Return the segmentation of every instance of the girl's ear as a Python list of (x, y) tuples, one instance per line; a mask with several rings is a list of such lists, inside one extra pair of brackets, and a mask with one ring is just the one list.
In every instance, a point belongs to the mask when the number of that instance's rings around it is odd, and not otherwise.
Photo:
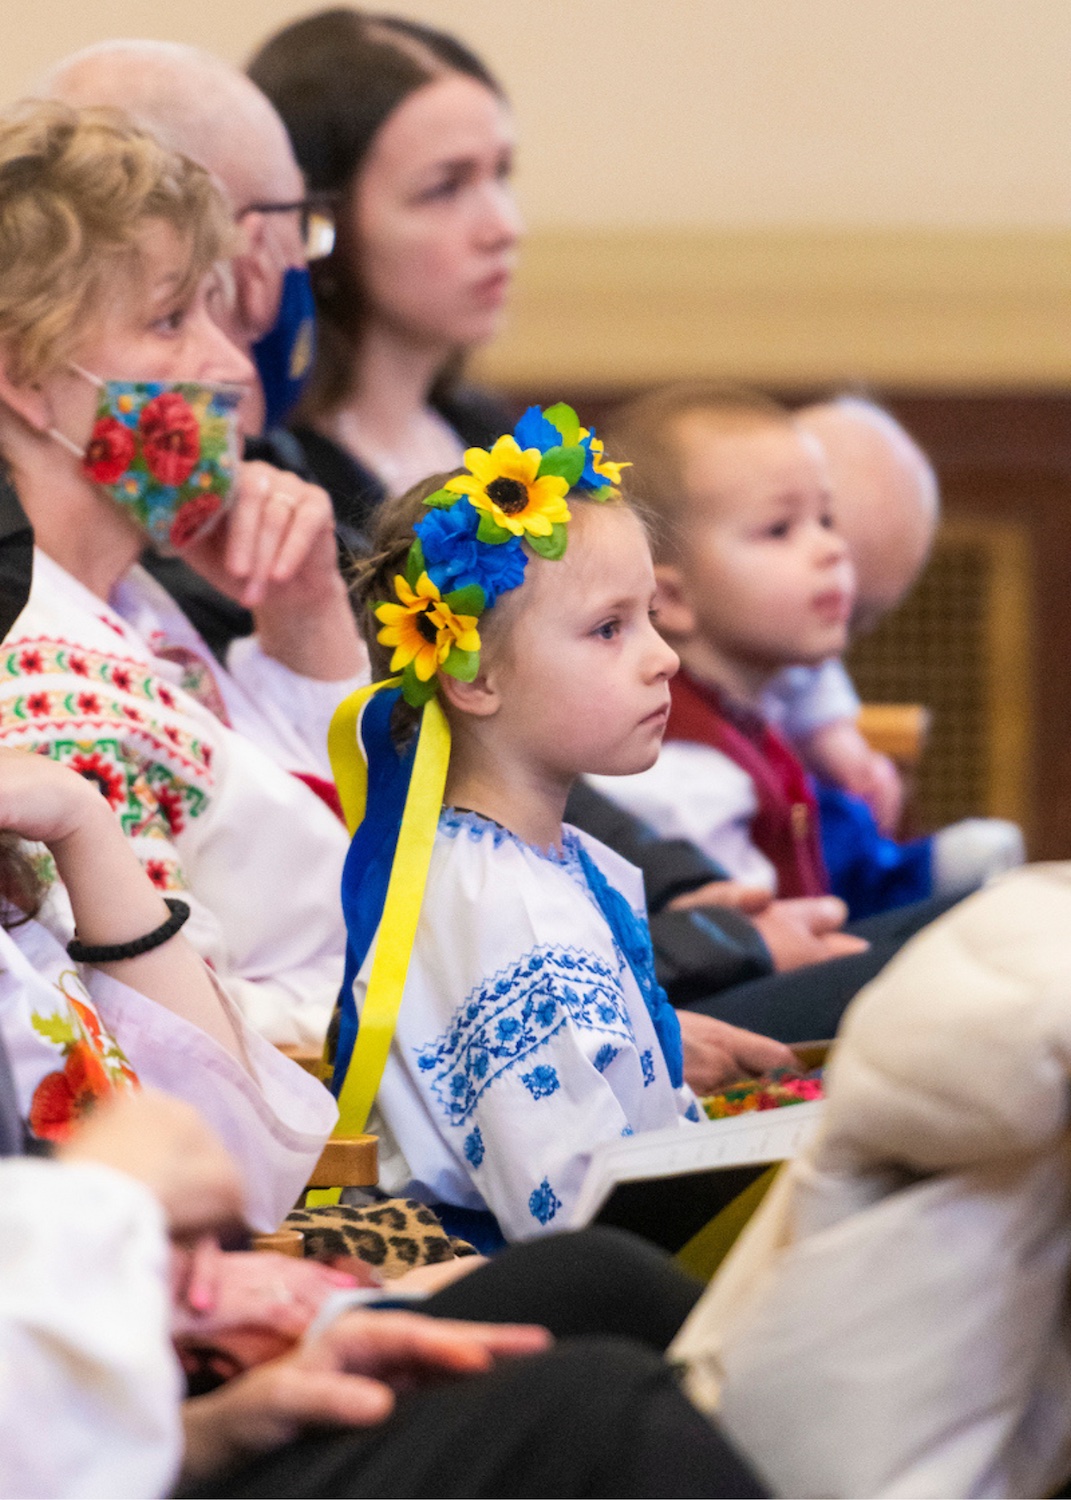
[(443, 672), (439, 674), (439, 692), (450, 706), (459, 712), (482, 718), (493, 716), (499, 710), (501, 698), (493, 677), (481, 668), (473, 682), (463, 682)]
[(685, 638), (695, 633), (697, 626), (695, 614), (689, 601), (687, 589), (680, 569), (673, 564), (655, 564), (655, 575), (657, 587), (655, 602), (658, 630), (669, 638)]

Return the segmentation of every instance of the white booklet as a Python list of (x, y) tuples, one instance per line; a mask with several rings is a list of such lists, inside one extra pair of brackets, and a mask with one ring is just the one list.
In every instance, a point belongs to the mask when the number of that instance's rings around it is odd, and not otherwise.
[[(678, 1205), (689, 1222), (698, 1215), (700, 1224), (712, 1217), (770, 1165), (794, 1157), (817, 1128), (825, 1104), (818, 1100), (701, 1123), (638, 1134), (599, 1146), (593, 1154), (570, 1219), (569, 1228), (581, 1228), (597, 1220), (629, 1226), (672, 1249), (679, 1234), (665, 1220)], [(607, 1215), (603, 1212), (608, 1206), (617, 1210)]]

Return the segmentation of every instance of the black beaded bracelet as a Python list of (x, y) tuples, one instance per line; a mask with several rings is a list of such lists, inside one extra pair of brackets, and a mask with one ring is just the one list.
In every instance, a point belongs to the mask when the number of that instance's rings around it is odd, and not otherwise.
[(67, 946), (68, 955), (77, 962), (100, 964), (135, 958), (160, 946), (177, 933), (190, 916), (190, 908), (185, 901), (175, 898), (164, 898), (171, 915), (157, 928), (138, 938), (125, 943), (93, 946), (84, 944), (76, 938), (71, 940)]

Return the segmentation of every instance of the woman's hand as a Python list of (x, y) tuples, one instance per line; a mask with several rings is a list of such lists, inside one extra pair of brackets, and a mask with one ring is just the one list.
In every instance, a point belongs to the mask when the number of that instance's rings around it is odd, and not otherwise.
[(115, 821), (108, 805), (95, 786), (73, 771), (46, 756), (21, 750), (0, 748), (0, 828), (12, 832), (29, 841), (38, 841), (52, 847), (91, 827), (96, 831), (105, 820)]
[(333, 509), (326, 491), (258, 460), (240, 465), (236, 500), (223, 525), (183, 551), (183, 559), (216, 587), (252, 611), (262, 650), (299, 674), (322, 680), (339, 681), (363, 670), (366, 660), (338, 565)]
[(369, 1427), (384, 1421), (394, 1407), (394, 1393), (431, 1380), (483, 1373), (499, 1359), (539, 1353), (550, 1344), (550, 1335), (543, 1328), (521, 1325), (490, 1325), (442, 1320), (405, 1312), (352, 1312), (345, 1314), (314, 1340), (285, 1356), (239, 1376), (211, 1394), (184, 1403), (187, 1448), (182, 1479), (190, 1484), (246, 1456), (271, 1451), (295, 1439), (307, 1425)]

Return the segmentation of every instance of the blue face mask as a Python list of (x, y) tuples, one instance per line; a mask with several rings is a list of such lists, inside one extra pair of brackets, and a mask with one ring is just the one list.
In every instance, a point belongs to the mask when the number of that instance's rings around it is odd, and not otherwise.
[(290, 266), (285, 272), (279, 310), (274, 325), (253, 347), (252, 352), (263, 389), (266, 406), (265, 426), (269, 428), (280, 425), (296, 405), (311, 369), (315, 350), (315, 303), (308, 268)]

